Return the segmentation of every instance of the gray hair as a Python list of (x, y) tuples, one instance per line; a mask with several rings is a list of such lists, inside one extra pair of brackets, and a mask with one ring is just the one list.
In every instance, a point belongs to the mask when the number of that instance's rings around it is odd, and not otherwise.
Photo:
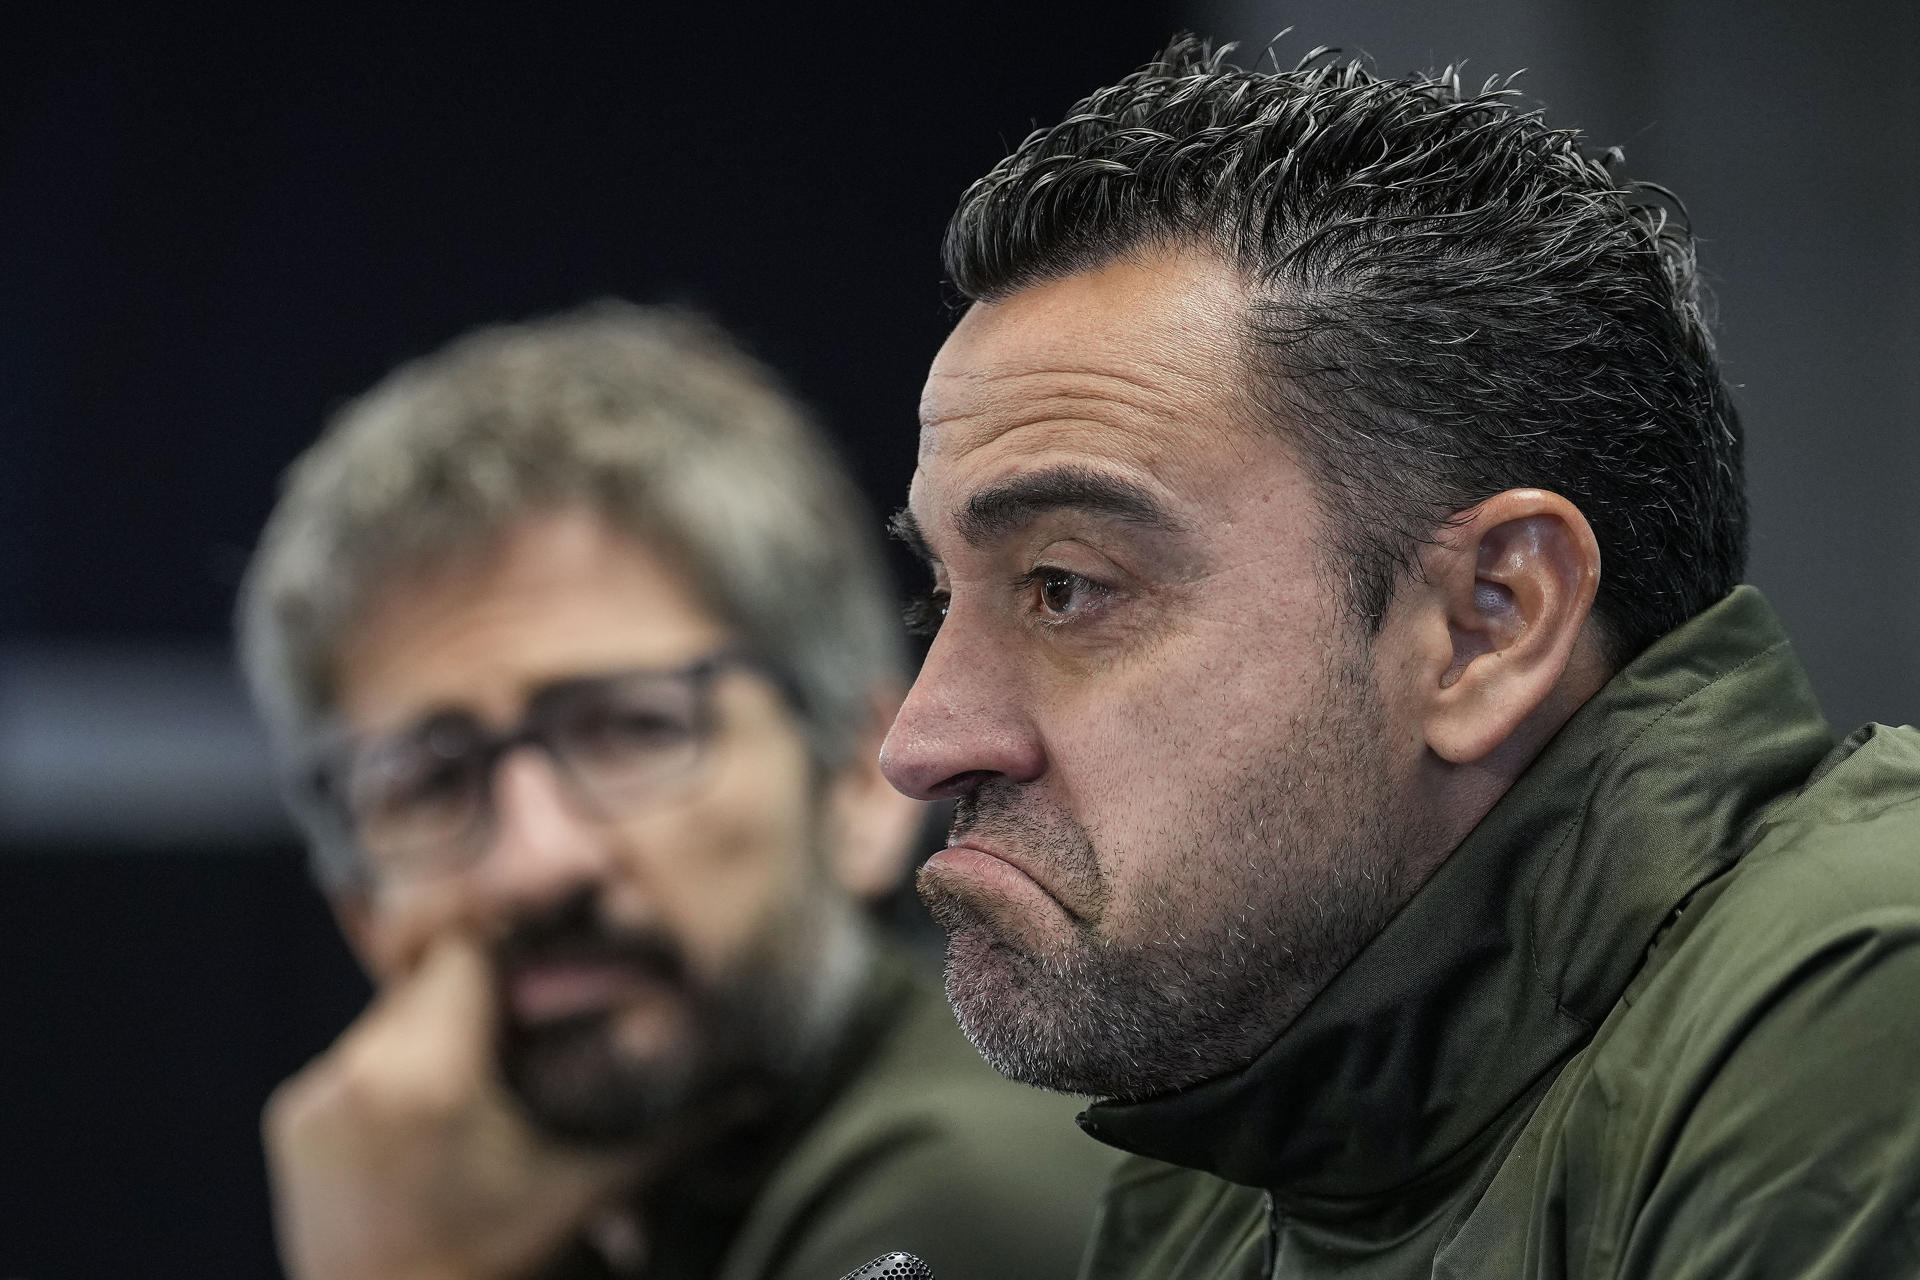
[[(240, 657), (251, 691), (291, 777), (333, 724), (339, 648), (372, 594), (397, 573), (428, 569), (491, 545), (531, 514), (579, 506), (688, 566), (690, 582), (785, 688), (822, 772), (846, 763), (870, 712), (872, 691), (905, 673), (899, 622), (867, 506), (833, 457), (827, 442), (770, 372), (741, 353), (715, 325), (687, 312), (605, 302), (547, 319), (480, 330), (398, 370), (342, 410), (287, 474), (241, 589), (237, 612)], [(293, 806), (313, 844), (315, 873), (330, 888), (344, 887), (358, 872), (356, 853), (324, 815), (298, 801)]]

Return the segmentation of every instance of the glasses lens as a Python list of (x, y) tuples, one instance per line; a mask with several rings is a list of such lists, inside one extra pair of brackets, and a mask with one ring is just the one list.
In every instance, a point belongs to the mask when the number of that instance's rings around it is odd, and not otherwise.
[(354, 755), (345, 774), (345, 799), (359, 844), (378, 869), (394, 872), (414, 871), (435, 858), (452, 854), (469, 832), (482, 804), (485, 744), (476, 726), (458, 717), (442, 717), (409, 734), (371, 744)]
[(554, 713), (548, 739), (552, 750), (573, 779), (597, 801), (615, 807), (636, 801), (688, 775), (699, 758), (705, 723), (705, 681), (696, 676), (641, 674), (582, 685)]

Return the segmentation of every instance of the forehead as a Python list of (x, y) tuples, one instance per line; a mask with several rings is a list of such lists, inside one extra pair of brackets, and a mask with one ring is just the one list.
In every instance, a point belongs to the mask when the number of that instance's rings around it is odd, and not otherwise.
[(1198, 253), (1167, 253), (1126, 260), (1024, 289), (1001, 301), (974, 305), (957, 326), (932, 366), (922, 399), (919, 465), (924, 471), (989, 454), (1079, 453), (1160, 471), (1198, 454), (1234, 449), (1251, 426), (1243, 374), (1248, 290), (1235, 272), (1215, 257)]
[(533, 515), (513, 526), (494, 544), (421, 571), (397, 575), (377, 588), (344, 639), (337, 667), (337, 708), (350, 729), (364, 732), (397, 726), (434, 707), (463, 706), (496, 719), (511, 718), (534, 691), (557, 680), (630, 668), (679, 666), (725, 643), (728, 632), (670, 556), (580, 510)]

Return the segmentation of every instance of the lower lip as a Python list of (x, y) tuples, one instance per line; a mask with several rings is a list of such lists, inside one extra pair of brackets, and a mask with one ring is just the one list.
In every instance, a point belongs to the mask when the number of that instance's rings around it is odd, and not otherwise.
[(510, 1014), (520, 1023), (532, 1025), (607, 1011), (611, 1007), (660, 985), (636, 975), (631, 969), (613, 964), (558, 963), (528, 968), (512, 974), (506, 983), (505, 1000)]

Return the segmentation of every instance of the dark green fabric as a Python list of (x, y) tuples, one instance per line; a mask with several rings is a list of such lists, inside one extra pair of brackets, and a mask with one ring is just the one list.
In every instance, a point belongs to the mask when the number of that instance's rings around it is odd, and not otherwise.
[[(650, 1196), (642, 1211), (652, 1246), (644, 1280), (835, 1280), (882, 1253), (901, 1249), (926, 1259), (940, 1280), (1058, 1280), (1072, 1275), (1086, 1240), (1096, 1201), (1118, 1157), (1077, 1130), (1071, 1101), (1012, 1084), (988, 1068), (962, 1036), (942, 995), (898, 953), (883, 953), (837, 1066), (776, 1132), (748, 1135), (682, 1170)], [(598, 1280), (613, 1273), (583, 1245), (553, 1270), (551, 1280)]]
[(1873, 728), (1836, 747), (1774, 617), (1756, 591), (1743, 587), (1640, 657), (1593, 698), (1397, 917), (1268, 1050), (1242, 1071), (1158, 1100), (1092, 1106), (1081, 1123), (1105, 1142), (1186, 1168), (1123, 1167), (1104, 1204), (1084, 1279), (1229, 1277), (1857, 1277), (1920, 1276), (1920, 733)]
[(833, 1280), (883, 1252), (901, 1249), (926, 1259), (939, 1280), (1058, 1280), (1072, 1275), (1091, 1224), (1095, 1202), (1115, 1163), (1114, 1155), (1076, 1130), (1070, 1100), (1012, 1084), (988, 1067), (959, 1032), (943, 996), (915, 976), (894, 1023), (853, 1079), (775, 1172), (729, 1250), (718, 1280)]

